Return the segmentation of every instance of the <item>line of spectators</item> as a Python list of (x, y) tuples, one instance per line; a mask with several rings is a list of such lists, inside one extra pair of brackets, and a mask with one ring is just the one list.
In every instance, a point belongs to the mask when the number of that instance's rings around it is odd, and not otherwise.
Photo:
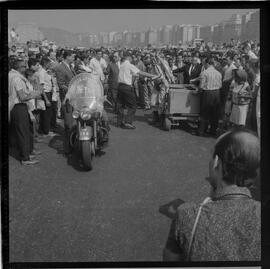
[[(202, 96), (200, 135), (205, 135), (208, 131), (215, 136), (218, 126), (225, 130), (233, 125), (246, 126), (260, 134), (259, 123), (260, 111), (258, 93), (260, 93), (260, 79), (259, 44), (252, 42), (236, 43), (233, 39), (230, 45), (215, 46), (211, 48), (203, 43), (196, 48), (168, 47), (159, 49), (149, 46), (145, 48), (112, 48), (86, 49), (57, 47), (51, 42), (46, 44), (27, 42), (25, 48), (17, 49), (14, 43), (9, 51), (10, 68), (9, 95), (11, 116), (13, 108), (17, 107), (17, 103), (26, 103), (31, 126), (34, 121), (34, 129), (36, 141), (48, 136), (55, 136), (57, 117), (64, 119), (67, 137), (72, 125), (69, 109), (62, 110), (67, 105), (62, 103), (70, 81), (76, 74), (83, 72), (90, 72), (103, 82), (105, 92), (119, 116), (123, 117), (122, 108), (129, 107), (129, 99), (121, 102), (118, 91), (121, 68), (126, 59), (142, 73), (158, 75), (159, 71), (154, 61), (158, 56), (162, 64), (166, 82), (181, 84), (194, 84)], [(133, 76), (131, 88), (135, 95), (132, 99), (132, 110), (136, 112), (136, 105), (150, 110), (153, 92), (160, 92), (160, 82), (154, 83), (145, 76)], [(23, 88), (24, 95), (32, 91), (36, 94), (29, 99), (18, 94)], [(32, 163), (24, 151), (22, 161)], [(218, 71), (217, 81), (213, 81), (213, 73), (209, 70)], [(154, 118), (159, 119), (158, 111), (154, 111)], [(19, 142), (23, 138), (18, 138), (19, 132), (14, 131)], [(9, 118), (14, 124), (14, 116)], [(28, 156), (32, 152), (28, 150)], [(210, 90), (216, 90), (216, 94), (212, 91)]]

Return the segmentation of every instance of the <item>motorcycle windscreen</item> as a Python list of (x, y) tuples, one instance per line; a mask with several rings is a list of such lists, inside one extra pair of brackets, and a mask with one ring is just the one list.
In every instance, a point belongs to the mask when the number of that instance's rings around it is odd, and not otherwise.
[(101, 81), (94, 76), (88, 73), (82, 73), (75, 76), (71, 81), (69, 85), (68, 91), (66, 95), (66, 99), (69, 99), (69, 102), (74, 109), (80, 111), (87, 108), (93, 112), (101, 112), (101, 114), (103, 110), (104, 96), (104, 90)]

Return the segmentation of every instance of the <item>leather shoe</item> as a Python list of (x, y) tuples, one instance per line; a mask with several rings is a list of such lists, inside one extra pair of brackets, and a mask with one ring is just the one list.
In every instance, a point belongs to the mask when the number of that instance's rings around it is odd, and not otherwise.
[(31, 153), (31, 155), (41, 155), (42, 153), (42, 152), (37, 150), (33, 150)]
[(30, 160), (35, 160), (36, 156), (37, 155), (30, 154), (29, 157)]
[(37, 164), (40, 162), (37, 160), (29, 160), (31, 159), (25, 161), (21, 161), (21, 164), (24, 165), (32, 165)]
[(136, 127), (130, 123), (126, 123), (125, 126), (126, 129), (136, 129)]

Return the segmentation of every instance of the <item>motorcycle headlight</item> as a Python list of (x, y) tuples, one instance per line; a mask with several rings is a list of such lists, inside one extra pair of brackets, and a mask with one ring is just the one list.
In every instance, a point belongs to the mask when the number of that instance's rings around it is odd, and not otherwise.
[(74, 110), (72, 113), (72, 117), (75, 119), (79, 118), (80, 114), (78, 111)]
[(89, 120), (91, 117), (91, 115), (90, 111), (82, 111), (80, 115), (82, 120)]

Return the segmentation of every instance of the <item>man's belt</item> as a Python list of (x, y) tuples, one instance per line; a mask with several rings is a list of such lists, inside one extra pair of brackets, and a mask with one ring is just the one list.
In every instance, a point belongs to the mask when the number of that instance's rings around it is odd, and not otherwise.
[(203, 91), (210, 91), (208, 92), (213, 91), (218, 91), (220, 89), (215, 89), (207, 90), (203, 89)]
[(132, 87), (132, 85), (129, 85), (125, 83), (119, 82), (118, 86), (119, 84), (119, 86), (122, 85)]

